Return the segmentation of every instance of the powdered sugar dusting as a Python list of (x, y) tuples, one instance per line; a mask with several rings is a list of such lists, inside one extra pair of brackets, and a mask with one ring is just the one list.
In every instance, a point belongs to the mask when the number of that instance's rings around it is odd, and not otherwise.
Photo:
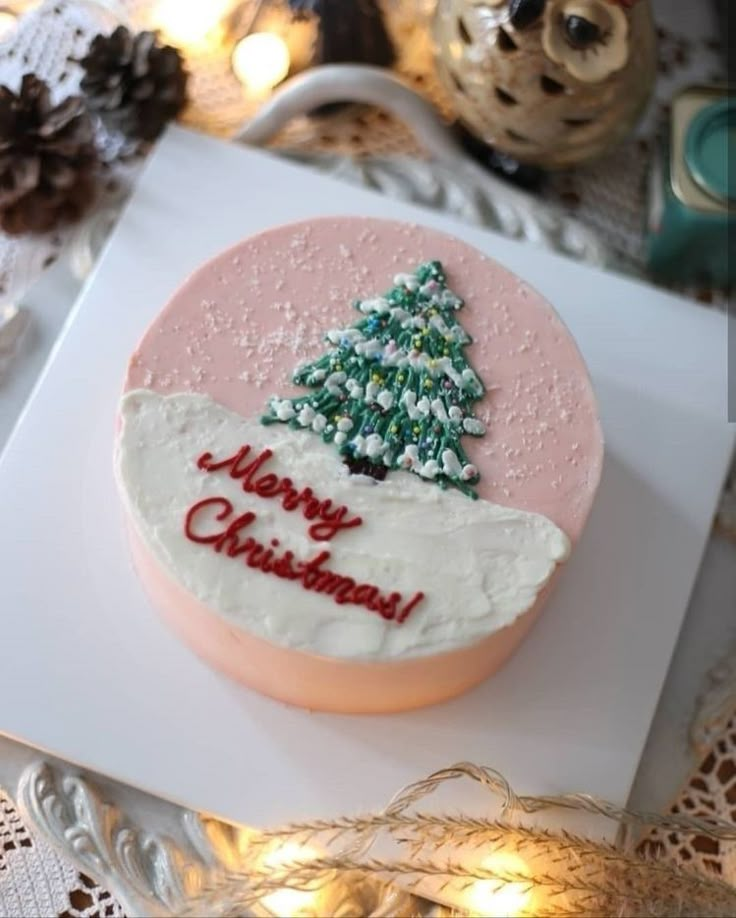
[(575, 538), (585, 520), (600, 472), (602, 450), (594, 400), (585, 368), (564, 326), (537, 293), (495, 263), (458, 241), (415, 225), (336, 217), (286, 227), (254, 237), (216, 259), (193, 277), (156, 320), (130, 364), (127, 388), (148, 387), (168, 394), (175, 391), (203, 392), (247, 417), (260, 416), (271, 394), (286, 396), (299, 392), (290, 382), (294, 369), (325, 351), (324, 335), (330, 328), (348, 326), (357, 318), (352, 301), (388, 290), (397, 271), (410, 270), (423, 261), (435, 258), (442, 260), (451, 286), (466, 301), (462, 323), (474, 340), (467, 353), (488, 391), (474, 412), (489, 430), (484, 437), (463, 440), (471, 461), (481, 472), (480, 497), (546, 514)]

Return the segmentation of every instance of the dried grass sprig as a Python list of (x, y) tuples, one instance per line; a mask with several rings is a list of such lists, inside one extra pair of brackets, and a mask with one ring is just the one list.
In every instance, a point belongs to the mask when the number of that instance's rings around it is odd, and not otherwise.
[[(716, 877), (683, 869), (672, 861), (650, 859), (607, 842), (588, 839), (573, 833), (518, 823), (517, 818), (553, 808), (590, 813), (638, 826), (655, 825), (668, 830), (728, 840), (736, 839), (736, 827), (723, 820), (635, 813), (586, 795), (517, 796), (500, 773), (465, 762), (437, 772), (399, 792), (382, 813), (328, 820), (310, 820), (259, 833), (246, 832), (247, 844), (237, 868), (219, 872), (185, 914), (233, 915), (260, 908), (275, 891), (286, 889), (315, 893), (321, 914), (412, 914), (420, 910), (418, 902), (400, 890), (463, 906), (465, 893), (480, 886), (492, 890), (511, 887), (531, 901), (515, 912), (569, 918), (576, 915), (633, 916), (736, 915), (736, 889)], [(448, 781), (467, 777), (489, 790), (500, 807), (500, 818), (438, 814), (416, 810), (416, 805)], [(265, 853), (288, 842), (311, 846), (313, 857), (288, 859), (271, 867)], [(405, 895), (400, 909), (395, 906), (399, 895)], [(508, 854), (522, 860), (509, 863)], [(388, 899), (392, 901), (391, 911), (385, 910)], [(380, 854), (369, 853), (380, 844)]]
[[(736, 891), (716, 879), (696, 877), (674, 869), (668, 883), (660, 875), (654, 884), (645, 871), (646, 861), (640, 865), (636, 875), (607, 873), (604, 865), (597, 865), (594, 872), (600, 878), (552, 875), (543, 871), (529, 875), (520, 871), (465, 864), (459, 861), (434, 861), (430, 857), (410, 860), (357, 859), (335, 856), (305, 861), (296, 860), (282, 865), (275, 871), (234, 871), (222, 876), (184, 915), (212, 914), (211, 905), (213, 894), (220, 904), (228, 903), (227, 913), (240, 913), (278, 890), (313, 891), (323, 889), (342, 875), (352, 874), (375, 877), (382, 881), (400, 879), (402, 887), (426, 896), (426, 879), (435, 879), (434, 893), (439, 899), (462, 901), (462, 893), (473, 883), (513, 884), (533, 892), (540, 903), (530, 914), (560, 916), (571, 914), (622, 915), (691, 915), (730, 916), (736, 913)], [(321, 913), (333, 914), (333, 909)]]

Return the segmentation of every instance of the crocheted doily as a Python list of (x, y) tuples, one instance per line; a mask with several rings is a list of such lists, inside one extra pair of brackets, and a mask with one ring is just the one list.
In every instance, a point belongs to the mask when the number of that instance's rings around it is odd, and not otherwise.
[(59, 916), (63, 918), (122, 918), (123, 909), (110, 893), (98, 886), (93, 880), (77, 871), (40, 838), (31, 835), (7, 794), (0, 787), (0, 916)]
[[(704, 756), (670, 809), (671, 813), (703, 818), (717, 816), (736, 824), (736, 646), (711, 674), (710, 683), (703, 697), (691, 731), (691, 743)], [(722, 841), (709, 837), (685, 835), (654, 828), (638, 848), (645, 854), (667, 857), (689, 866), (716, 873), (729, 883), (736, 884), (736, 841)]]

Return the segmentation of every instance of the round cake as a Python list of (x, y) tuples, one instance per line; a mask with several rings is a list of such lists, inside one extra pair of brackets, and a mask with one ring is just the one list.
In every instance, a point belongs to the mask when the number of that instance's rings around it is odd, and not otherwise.
[(604, 447), (588, 372), (573, 339), (550, 305), (516, 276), (464, 242), (419, 225), (337, 216), (282, 226), (247, 239), (206, 264), (185, 282), (148, 329), (131, 359), (120, 405), (115, 462), (135, 566), (153, 603), (174, 631), (200, 656), (225, 674), (271, 697), (310, 709), (358, 713), (398, 711), (438, 702), (471, 688), (502, 666), (529, 630), (586, 523), (600, 477)]

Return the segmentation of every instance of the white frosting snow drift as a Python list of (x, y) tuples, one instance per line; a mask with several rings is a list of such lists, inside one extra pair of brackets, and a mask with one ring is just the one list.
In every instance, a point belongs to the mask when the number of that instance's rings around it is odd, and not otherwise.
[[(267, 427), (229, 411), (205, 395), (183, 393), (166, 397), (144, 389), (127, 392), (121, 403), (121, 428), (116, 457), (116, 472), (131, 515), (142, 539), (171, 577), (211, 609), (251, 633), (284, 647), (353, 660), (400, 660), (461, 648), (507, 625), (531, 607), (571, 547), (567, 536), (545, 516), (472, 499), (453, 489), (444, 490), (409, 473), (392, 471), (382, 483), (350, 474), (333, 446), (324, 444), (316, 434), (279, 425)], [(267, 575), (186, 538), (183, 525), (188, 509), (201, 500), (218, 497), (228, 500), (240, 514), (251, 510), (256, 516), (247, 533), (266, 545), (274, 537), (298, 559), (308, 559), (325, 547), (330, 553), (330, 568), (361, 583), (376, 584), (385, 595), (398, 590), (407, 598), (421, 591), (425, 596), (402, 624), (388, 620), (360, 605), (336, 605), (329, 596), (303, 589), (302, 584)], [(312, 540), (302, 513), (287, 512), (279, 502), (244, 492), (240, 483), (225, 472), (206, 474), (196, 463), (205, 451), (225, 459), (247, 443), (255, 452), (272, 449), (267, 471), (286, 477), (362, 517), (362, 524), (340, 532), (327, 543)]]

